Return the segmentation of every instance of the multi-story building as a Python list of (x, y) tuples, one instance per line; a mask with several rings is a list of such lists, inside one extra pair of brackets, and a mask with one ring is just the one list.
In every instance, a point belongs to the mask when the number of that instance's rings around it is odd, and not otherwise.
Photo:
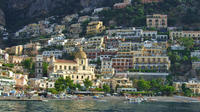
[(50, 77), (64, 77), (62, 78), (70, 77), (74, 82), (75, 83), (80, 83), (82, 84), (84, 80), (88, 78), (90, 80), (94, 80), (95, 78), (94, 67), (90, 66), (88, 63), (88, 61), (86, 53), (80, 47), (80, 51), (78, 51), (75, 55), (75, 60), (64, 60), (56, 59), (53, 57), (51, 58), (50, 67), (50, 71), (49, 71), (51, 75)]
[(157, 34), (158, 34), (157, 31), (143, 31), (143, 37), (154, 38), (156, 38)]
[(89, 23), (88, 22), (87, 30), (87, 34), (90, 35), (97, 34), (103, 32), (105, 28), (105, 26), (104, 26), (102, 21), (93, 21)]
[(105, 48), (108, 49), (113, 49), (118, 48), (120, 42), (124, 41), (125, 40), (118, 37), (105, 37), (104, 41), (105, 45)]
[(171, 63), (169, 59), (169, 57), (165, 56), (134, 56), (133, 59), (133, 63), (132, 65), (134, 70), (144, 71), (144, 72), (148, 71), (163, 72), (168, 72), (168, 71), (170, 67), (170, 63)]
[(116, 34), (117, 37), (125, 38), (127, 40), (141, 41), (142, 34), (143, 30), (141, 29), (136, 29), (134, 26), (133, 28), (123, 29), (116, 30), (116, 32), (115, 33), (113, 32), (115, 34)]
[(167, 28), (168, 24), (167, 19), (167, 15), (155, 14), (151, 15), (147, 15), (146, 19), (146, 23), (148, 28)]
[(193, 38), (197, 44), (198, 43), (200, 42), (200, 31), (171, 31), (170, 34), (170, 38), (171, 40), (175, 40), (179, 38), (184, 37)]
[(43, 76), (43, 56), (41, 55), (37, 55), (36, 58), (35, 71), (35, 77), (38, 78), (42, 78)]
[(112, 58), (112, 67), (116, 70), (114, 71), (118, 72), (126, 71), (132, 68), (133, 66), (133, 58), (128, 58), (118, 57), (120, 58), (115, 57), (117, 58)]
[(86, 44), (87, 48), (91, 48), (89, 47), (94, 48), (105, 48), (104, 39), (104, 37), (91, 37), (93, 38), (89, 38), (86, 43), (87, 45)]
[(115, 89), (116, 86), (128, 88), (128, 87), (132, 87), (133, 86), (133, 82), (130, 80), (128, 79), (130, 78), (122, 77), (115, 77), (114, 79), (113, 77), (112, 83), (112, 87), (114, 87)]
[(176, 89), (177, 91), (181, 91), (183, 83), (184, 84), (185, 84), (187, 88), (191, 89), (194, 94), (200, 94), (200, 84), (199, 80), (195, 79), (192, 79), (187, 82), (174, 82), (173, 85)]
[(103, 74), (105, 78), (106, 77), (111, 77), (114, 75), (114, 71), (115, 72), (113, 67), (112, 66), (112, 60), (109, 58), (103, 58), (101, 61), (101, 74)]
[(124, 52), (137, 51), (141, 49), (142, 48), (142, 44), (140, 43), (126, 42), (122, 42), (119, 44), (118, 51), (120, 52)]
[(27, 56), (9, 56), (9, 62), (15, 64), (21, 64), (21, 62), (28, 58)]
[(14, 46), (10, 48), (7, 48), (5, 49), (7, 53), (8, 52), (9, 54), (16, 55), (22, 55), (23, 51), (23, 45), (17, 45), (19, 46)]
[(70, 27), (70, 31), (71, 35), (69, 36), (77, 37), (78, 38), (80, 33), (82, 32), (82, 28), (80, 23), (76, 23), (78, 24), (72, 24)]
[(43, 51), (42, 55), (46, 57), (54, 56), (56, 58), (61, 58), (63, 53), (64, 52), (59, 50), (56, 50), (52, 51)]

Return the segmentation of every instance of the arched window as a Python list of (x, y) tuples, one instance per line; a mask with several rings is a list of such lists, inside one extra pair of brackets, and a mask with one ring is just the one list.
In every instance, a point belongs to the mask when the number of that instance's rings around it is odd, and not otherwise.
[(83, 70), (87, 69), (85, 68), (87, 67), (83, 66)]
[(64, 66), (65, 71), (67, 68), (67, 66)]

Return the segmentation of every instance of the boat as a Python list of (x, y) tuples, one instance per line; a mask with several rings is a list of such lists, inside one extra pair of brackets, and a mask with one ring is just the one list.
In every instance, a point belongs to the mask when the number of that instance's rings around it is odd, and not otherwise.
[(48, 100), (41, 100), (44, 102), (48, 102)]
[(140, 103), (144, 101), (140, 98), (128, 98), (129, 103)]

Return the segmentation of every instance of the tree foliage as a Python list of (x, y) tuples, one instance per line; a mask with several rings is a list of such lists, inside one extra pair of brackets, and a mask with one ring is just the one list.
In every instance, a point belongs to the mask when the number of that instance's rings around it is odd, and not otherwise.
[(61, 78), (58, 78), (58, 80), (56, 80), (55, 84), (55, 88), (58, 92), (62, 92), (69, 88), (69, 89), (73, 89), (74, 88), (73, 79), (72, 81), (70, 77), (66, 77), (66, 79), (62, 78), (64, 77), (59, 77)]
[(108, 85), (104, 84), (103, 87), (103, 91), (106, 93), (110, 93), (110, 87)]
[(88, 80), (90, 79), (88, 78), (83, 81), (83, 82), (86, 89), (87, 89), (92, 86), (92, 81)]

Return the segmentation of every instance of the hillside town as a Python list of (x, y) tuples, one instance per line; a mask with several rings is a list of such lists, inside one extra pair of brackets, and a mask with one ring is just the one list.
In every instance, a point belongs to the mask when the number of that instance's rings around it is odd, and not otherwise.
[[(101, 94), (112, 93), (122, 94), (126, 93), (138, 95), (138, 94), (149, 95), (173, 95), (198, 96), (200, 93), (200, 82), (199, 78), (200, 72), (200, 31), (183, 30), (177, 27), (168, 27), (168, 15), (162, 14), (158, 14), (146, 15), (146, 26), (137, 27), (137, 26), (126, 27), (122, 26), (109, 27), (105, 25), (98, 15), (98, 13), (111, 8), (118, 9), (123, 9), (131, 4), (131, 0), (124, 0), (124, 2), (114, 4), (113, 7), (103, 7), (94, 9), (92, 15), (74, 14), (68, 15), (62, 18), (52, 16), (43, 20), (25, 26), (21, 29), (14, 33), (12, 39), (9, 38), (9, 34), (4, 27), (0, 27), (3, 41), (8, 42), (22, 40), (21, 44), (5, 48), (0, 50), (0, 95), (9, 96), (21, 96), (29, 94), (45, 93), (54, 94), (68, 93), (69, 94)], [(163, 0), (143, 0), (142, 3), (159, 2)]]

